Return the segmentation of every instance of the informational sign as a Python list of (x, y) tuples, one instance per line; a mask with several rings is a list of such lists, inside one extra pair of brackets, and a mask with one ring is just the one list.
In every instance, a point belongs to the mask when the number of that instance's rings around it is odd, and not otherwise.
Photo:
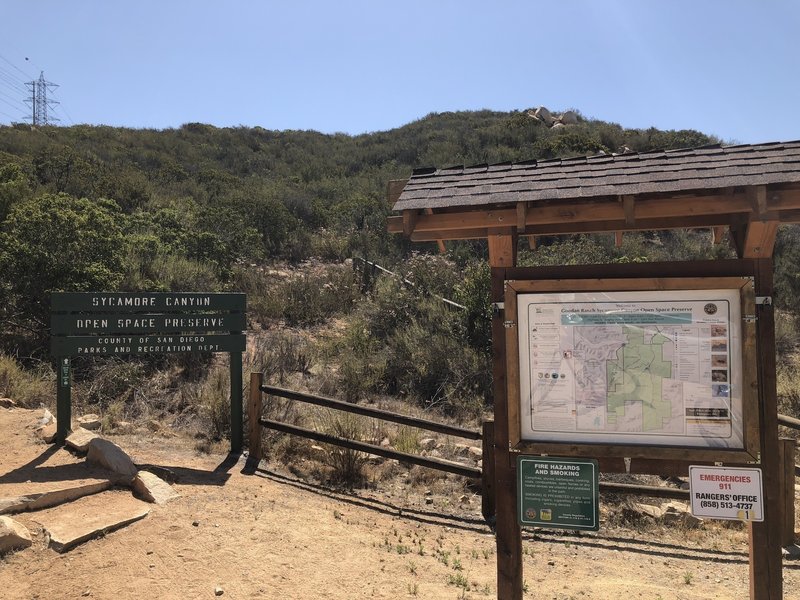
[(728, 520), (753, 521), (764, 521), (761, 469), (756, 468), (689, 466), (691, 509), (692, 516)]
[(158, 353), (193, 352), (242, 352), (245, 348), (245, 337), (242, 332), (246, 329), (245, 295), (220, 293), (121, 293), (91, 292), (87, 293), (53, 293), (51, 304), (51, 352), (53, 356), (106, 355), (136, 355)]
[(57, 393), (57, 439), (61, 444), (65, 440), (71, 424), (70, 356), (108, 356), (198, 352), (228, 352), (231, 390), (231, 451), (238, 452), (242, 445), (242, 355), (246, 346), (246, 295), (237, 293), (172, 292), (117, 293), (113, 292), (63, 293), (51, 293), (51, 353), (59, 366)]
[(593, 459), (546, 458), (519, 456), (517, 462), (518, 484), (518, 519), (520, 524), (541, 527), (586, 530), (599, 530), (599, 475), (598, 462)]
[(518, 294), (521, 440), (632, 444), (739, 449), (744, 447), (742, 412), (741, 334), (741, 309), (739, 289), (716, 289), (708, 290)]

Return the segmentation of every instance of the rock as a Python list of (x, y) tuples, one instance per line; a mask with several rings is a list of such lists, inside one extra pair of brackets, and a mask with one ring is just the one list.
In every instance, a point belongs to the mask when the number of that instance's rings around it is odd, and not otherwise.
[(10, 517), (0, 516), (0, 554), (4, 554), (13, 550), (23, 549), (32, 546), (32, 541), (31, 536), (27, 528)]
[(783, 548), (782, 552), (784, 557), (792, 560), (796, 560), (800, 559), (800, 547), (796, 544), (791, 544)]
[(559, 118), (560, 122), (565, 125), (573, 125), (578, 123), (578, 119), (577, 114), (573, 111), (565, 111)]
[(534, 113), (534, 118), (535, 118), (543, 122), (548, 126), (552, 126), (555, 120), (554, 118), (548, 109), (542, 106), (539, 106)]
[(82, 416), (77, 419), (79, 426), (87, 430), (92, 430), (92, 431), (100, 429), (101, 425), (100, 417), (96, 414), (91, 413)]
[(566, 126), (562, 123), (560, 122), (556, 122), (552, 125), (551, 129), (552, 129), (562, 128)]
[(92, 440), (100, 437), (98, 435), (82, 427), (79, 427), (65, 439), (66, 445), (81, 453), (87, 453), (89, 445)]
[(419, 440), (419, 445), (422, 450), (429, 451), (435, 449), (437, 445), (436, 439), (428, 437), (429, 438), (423, 438)]
[(455, 444), (453, 449), (455, 454), (458, 456), (468, 456), (470, 453), (470, 446), (463, 444)]
[(470, 446), (468, 452), (471, 457), (477, 460), (478, 460), (482, 459), (483, 455), (483, 451), (481, 447)]
[(4, 397), (0, 399), (0, 407), (9, 409), (14, 408), (17, 406), (15, 401), (10, 398)]
[(146, 425), (148, 430), (154, 433), (160, 431), (161, 429), (161, 424), (157, 421), (153, 419), (151, 419), (147, 421)]
[(138, 472), (138, 471), (130, 457), (117, 445), (102, 438), (98, 437), (90, 441), (88, 447), (87, 462), (96, 464), (113, 472), (117, 477), (117, 482), (128, 485), (132, 483)]
[(431, 497), (426, 497), (425, 500), (426, 505), (432, 505), (433, 503), (433, 498)]
[(35, 519), (50, 536), (50, 547), (59, 552), (65, 552), (89, 540), (128, 525), (145, 517), (150, 511), (149, 505), (134, 498), (127, 491), (109, 491), (97, 495), (85, 497), (70, 503), (36, 514)]
[(383, 447), (387, 447), (391, 446), (391, 442), (389, 438), (388, 437), (384, 437), (380, 442), (380, 446)]
[(691, 515), (687, 504), (681, 502), (674, 501), (660, 505), (663, 512), (662, 519), (665, 524), (681, 524), (687, 527), (695, 527), (701, 523), (699, 519)]
[(52, 443), (56, 436), (57, 430), (57, 426), (55, 422), (51, 422), (46, 425), (38, 427), (35, 430), (36, 435), (46, 443)]
[(167, 483), (154, 474), (147, 471), (139, 471), (133, 482), (132, 487), (134, 495), (148, 502), (155, 503), (159, 505), (163, 505), (172, 500), (179, 497), (179, 494)]
[(631, 509), (637, 513), (637, 514), (650, 517), (654, 519), (658, 519), (662, 518), (664, 511), (660, 506), (656, 506), (640, 503), (631, 503)]
[(224, 591), (221, 587), (217, 586), (214, 591), (215, 595), (216, 596), (220, 596), (224, 594)]
[(43, 416), (38, 422), (38, 426), (44, 426), (54, 421), (54, 417), (48, 409), (44, 409)]

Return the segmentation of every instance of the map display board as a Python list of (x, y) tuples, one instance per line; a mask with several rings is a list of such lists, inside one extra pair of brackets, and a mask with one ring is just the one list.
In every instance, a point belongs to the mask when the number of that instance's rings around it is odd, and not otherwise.
[(741, 299), (737, 289), (518, 294), (521, 440), (633, 444), (744, 449), (742, 410)]

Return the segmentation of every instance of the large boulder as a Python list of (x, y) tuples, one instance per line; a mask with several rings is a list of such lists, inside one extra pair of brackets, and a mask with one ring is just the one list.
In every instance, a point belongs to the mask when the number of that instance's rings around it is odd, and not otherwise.
[(534, 113), (534, 118), (535, 118), (543, 122), (548, 126), (552, 126), (555, 121), (555, 119), (547, 108), (543, 106), (539, 106)]
[(562, 124), (567, 125), (573, 125), (578, 124), (578, 118), (577, 114), (573, 111), (566, 111), (558, 119)]
[(115, 475), (114, 480), (118, 483), (129, 485), (133, 482), (138, 472), (138, 470), (130, 457), (118, 445), (99, 437), (92, 440), (88, 445), (87, 462), (100, 466), (110, 471)]
[(26, 548), (32, 545), (32, 539), (30, 534), (26, 527), (9, 517), (4, 516), (0, 516), (0, 555), (15, 550)]

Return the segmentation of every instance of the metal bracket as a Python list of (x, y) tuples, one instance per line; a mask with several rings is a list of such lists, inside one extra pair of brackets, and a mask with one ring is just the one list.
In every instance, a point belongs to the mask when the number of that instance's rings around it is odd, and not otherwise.
[(762, 305), (771, 306), (772, 304), (772, 297), (770, 296), (756, 296), (755, 301), (756, 305)]
[(492, 312), (495, 317), (500, 315), (500, 311), (504, 311), (505, 305), (504, 307), (504, 302), (494, 302), (496, 303), (492, 303)]
[(746, 323), (754, 323), (758, 320), (756, 316), (754, 315), (745, 315), (744, 314), (743, 319)]
[(508, 320), (503, 322), (503, 326), (508, 329), (508, 328), (512, 328), (517, 326), (516, 322)]

